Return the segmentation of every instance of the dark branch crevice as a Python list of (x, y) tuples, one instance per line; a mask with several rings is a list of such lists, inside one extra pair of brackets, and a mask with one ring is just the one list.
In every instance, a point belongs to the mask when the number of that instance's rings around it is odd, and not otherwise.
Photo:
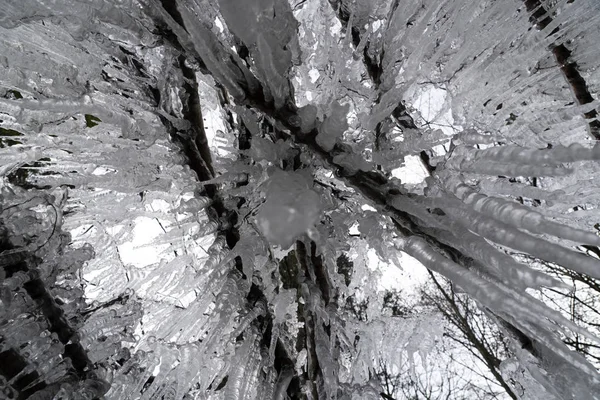
[(202, 113), (198, 89), (198, 85), (195, 73), (192, 69), (185, 65), (185, 59), (182, 55), (180, 58), (180, 67), (184, 76), (188, 81), (183, 85), (188, 98), (188, 102), (184, 117), (192, 124), (193, 140), (199, 152), (201, 159), (204, 161), (205, 167), (208, 171), (202, 171), (206, 178), (200, 177), (201, 180), (207, 180), (215, 176), (215, 172), (211, 154), (204, 126)]
[[(181, 144), (183, 152), (187, 157), (190, 168), (195, 171), (200, 181), (212, 179), (215, 175), (211, 154), (204, 129), (195, 71), (187, 66), (185, 56), (180, 56), (179, 64), (186, 81), (184, 85), (187, 101), (184, 105), (184, 117), (191, 125), (191, 134), (184, 132), (179, 134), (165, 118), (161, 119), (171, 133), (171, 137)], [(207, 196), (212, 200), (211, 208), (218, 219), (220, 223), (219, 235), (225, 236), (228, 248), (233, 249), (240, 240), (240, 234), (238, 228), (238, 213), (236, 209), (230, 209), (231, 205), (225, 203), (217, 185), (204, 185)], [(278, 339), (275, 346), (274, 369), (279, 372), (279, 377), (276, 390), (286, 391), (291, 399), (302, 399), (299, 389), (300, 379), (295, 373), (294, 362), (290, 357), (282, 342)], [(274, 317), (266, 306), (266, 315), (253, 321), (262, 333), (261, 346), (266, 349), (270, 346)], [(259, 302), (267, 303), (265, 295), (260, 287), (252, 281), (253, 276), (243, 276), (251, 282), (247, 300), (247, 305), (253, 305)], [(251, 148), (251, 133), (242, 123), (238, 127), (238, 147), (241, 152)], [(175, 3), (162, 0), (164, 6), (171, 17), (185, 29), (184, 23)], [(243, 273), (242, 257), (236, 257), (235, 262), (236, 269)], [(261, 88), (254, 94), (258, 101), (266, 102)], [(238, 201), (237, 207), (243, 205), (244, 201)], [(200, 65), (204, 65), (201, 59), (196, 57)], [(227, 94), (223, 93), (223, 101), (227, 100)], [(238, 187), (248, 183), (237, 183)], [(175, 47), (178, 42), (172, 42)], [(224, 386), (223, 381), (219, 387)], [(233, 58), (231, 62), (236, 63)]]
[[(570, 86), (579, 104), (582, 105), (592, 103), (594, 99), (590, 91), (587, 83), (580, 73), (578, 63), (572, 60), (572, 52), (563, 43), (550, 45), (550, 49), (566, 80)], [(544, 7), (540, 0), (524, 0), (527, 11), (531, 14), (530, 20), (541, 31), (554, 21), (551, 16)], [(600, 122), (598, 119), (598, 111), (592, 110), (583, 114), (588, 121), (589, 131), (591, 136), (596, 140), (600, 140)], [(554, 35), (561, 28), (557, 27), (548, 35)]]
[[(37, 306), (48, 326), (48, 331), (55, 333), (65, 348), (62, 356), (71, 360), (72, 369), (70, 374), (62, 378), (58, 383), (63, 384), (68, 383), (76, 385), (84, 382), (95, 385), (94, 393), (98, 398), (109, 390), (110, 385), (94, 373), (95, 368), (81, 342), (76, 328), (72, 327), (63, 310), (52, 294), (47, 282), (42, 279), (39, 268), (43, 261), (29, 251), (21, 252), (21, 257), (10, 258), (6, 264), (6, 256), (2, 256), (0, 264), (9, 277), (18, 272), (26, 273), (30, 279), (22, 285), (24, 290)], [(47, 385), (43, 382), (31, 385), (39, 376), (35, 369), (31, 372), (22, 376), (11, 386), (18, 391), (18, 399), (25, 399), (40, 391), (49, 394), (58, 392), (60, 385)], [(0, 353), (0, 374), (9, 379), (15, 376), (28, 366), (28, 361), (20, 355), (16, 349), (6, 349)], [(7, 240), (0, 238), (0, 254), (9, 252), (17, 249), (10, 245)], [(0, 343), (4, 340), (0, 333)]]
[[(383, 59), (384, 49), (380, 50), (379, 60), (372, 58), (369, 54), (369, 42), (364, 46), (363, 53), (363, 63), (368, 74), (376, 89), (380, 86), (383, 73), (383, 66), (381, 60)], [(399, 102), (391, 113), (394, 118), (397, 125), (402, 129), (419, 130), (412, 117), (408, 112), (405, 105)], [(342, 26), (347, 30), (350, 19), (351, 10), (344, 2), (344, 0), (328, 0), (334, 10)], [(362, 35), (366, 33), (355, 26), (351, 26), (351, 32), (352, 42), (355, 48), (358, 48), (362, 40)], [(386, 132), (383, 128), (386, 124), (385, 120), (377, 124), (375, 129), (376, 135), (376, 147), (379, 147), (380, 142), (385, 139)], [(435, 172), (435, 166), (430, 164), (430, 158), (424, 150), (419, 155), (421, 161), (429, 174)], [(393, 7), (397, 7), (396, 3)]]

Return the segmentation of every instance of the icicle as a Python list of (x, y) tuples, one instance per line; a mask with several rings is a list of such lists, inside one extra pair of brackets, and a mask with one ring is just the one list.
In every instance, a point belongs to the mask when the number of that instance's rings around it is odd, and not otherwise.
[(208, 259), (204, 263), (202, 270), (210, 271), (216, 268), (223, 263), (231, 262), (235, 257), (228, 255), (227, 250), (227, 243), (226, 239), (224, 235), (219, 235), (207, 250)]
[(209, 221), (204, 223), (204, 225), (200, 227), (199, 231), (195, 233), (196, 237), (201, 237), (217, 232), (221, 227), (219, 222), (215, 221)]
[(280, 328), (278, 324), (274, 324), (272, 329), (271, 332), (271, 340), (269, 346), (268, 355), (269, 365), (273, 365), (273, 363), (275, 359), (275, 354), (277, 342), (279, 339), (280, 332)]
[(503, 141), (503, 139), (495, 136), (496, 135), (486, 135), (480, 134), (473, 130), (467, 130), (462, 132), (455, 137), (467, 146), (471, 146), (479, 144), (491, 145), (495, 144), (500, 141)]
[(501, 199), (489, 197), (479, 194), (463, 183), (457, 178), (452, 177), (443, 180), (443, 184), (447, 187), (460, 199), (466, 204), (470, 205), (474, 210), (497, 220), (505, 222), (518, 228), (525, 229), (531, 232), (541, 234), (546, 234), (574, 241), (580, 243), (600, 246), (600, 238), (596, 234), (567, 226), (550, 221), (547, 221), (543, 215), (525, 206)]
[(259, 336), (255, 330), (255, 328), (252, 328), (245, 339), (241, 347), (236, 350), (235, 357), (236, 361), (233, 365), (233, 367), (229, 374), (229, 378), (225, 389), (224, 400), (238, 400), (246, 398), (244, 390), (247, 382), (245, 380), (246, 374), (252, 372), (252, 364), (257, 360), (253, 360), (254, 353), (258, 351), (256, 344), (257, 337)]
[(517, 324), (520, 319), (540, 322), (544, 326), (544, 317), (566, 327), (570, 330), (600, 344), (600, 340), (565, 317), (558, 311), (553, 310), (540, 301), (525, 293), (521, 294), (511, 289), (487, 281), (468, 270), (454, 263), (437, 252), (423, 239), (413, 235), (404, 241), (403, 250), (424, 264), (427, 268), (439, 273), (464, 290), (475, 299), (497, 313), (501, 313), (512, 316)]
[(472, 156), (472, 160), (491, 160), (501, 162), (536, 165), (549, 164), (556, 164), (587, 160), (596, 160), (600, 159), (600, 143), (591, 148), (587, 148), (577, 142), (567, 147), (560, 145), (555, 146), (550, 149), (528, 149), (516, 146), (505, 145), (486, 149), (473, 151)]
[(162, 399), (161, 393), (165, 387), (170, 386), (169, 377), (169, 373), (177, 363), (178, 351), (177, 353), (175, 345), (152, 341), (153, 348), (156, 354), (160, 359), (159, 369), (149, 387), (145, 389), (141, 397), (142, 400), (158, 399)]
[(260, 316), (264, 316), (267, 311), (267, 305), (263, 301), (259, 301), (252, 310), (245, 315), (240, 321), (238, 327), (231, 335), (232, 340), (235, 340), (254, 320)]
[(325, 385), (325, 390), (327, 393), (329, 398), (335, 398), (339, 384), (336, 374), (337, 370), (337, 367), (333, 361), (329, 344), (329, 338), (324, 330), (321, 321), (317, 321), (315, 324), (315, 350), (320, 368), (322, 372)]
[(524, 252), (544, 260), (562, 265), (576, 271), (593, 277), (600, 278), (600, 261), (577, 252), (569, 250), (560, 246), (520, 231), (511, 226), (478, 213), (451, 205), (443, 201), (438, 201), (437, 205), (441, 208), (459, 224), (487, 239), (507, 247)]
[(293, 377), (293, 369), (287, 366), (281, 369), (283, 370), (279, 374), (273, 395), (273, 400), (285, 400), (287, 397), (287, 389)]
[(174, 399), (182, 399), (191, 387), (195, 379), (194, 378), (200, 373), (199, 368), (201, 363), (198, 345), (197, 343), (191, 343), (180, 347), (179, 350), (179, 357), (180, 363), (177, 368), (177, 373), (175, 378), (176, 382), (176, 387)]

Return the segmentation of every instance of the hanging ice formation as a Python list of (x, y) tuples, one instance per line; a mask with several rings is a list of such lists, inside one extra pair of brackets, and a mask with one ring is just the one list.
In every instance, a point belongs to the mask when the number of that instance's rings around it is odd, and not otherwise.
[[(531, 291), (570, 286), (536, 266), (542, 263), (600, 280), (600, 260), (580, 251), (600, 246), (597, 228), (600, 121), (598, 117), (600, 78), (600, 9), (596, 0), (422, 1), (350, 0), (304, 2), (279, 0), (125, 0), (5, 1), (0, 10), (0, 391), (7, 398), (208, 399), (380, 399), (370, 368), (378, 346), (426, 355), (427, 348), (417, 348), (409, 326), (382, 314), (366, 256), (346, 261), (345, 251), (374, 248), (379, 256), (395, 260), (401, 249), (470, 295), (510, 338), (513, 354), (500, 365), (507, 379), (521, 380), (521, 397), (600, 399), (600, 376), (588, 359), (566, 347), (561, 338), (574, 334), (598, 345), (598, 337), (534, 296)], [(409, 156), (418, 156), (430, 176), (419, 185), (404, 185), (390, 175)], [(357, 317), (343, 309), (359, 292), (373, 299)], [(350, 239), (347, 228), (358, 221), (360, 235)], [(431, 94), (445, 92), (443, 101)]]

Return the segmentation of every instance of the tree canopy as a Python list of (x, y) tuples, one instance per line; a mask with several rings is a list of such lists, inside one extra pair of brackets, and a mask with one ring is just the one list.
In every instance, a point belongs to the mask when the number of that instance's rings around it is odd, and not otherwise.
[[(600, 6), (595, 0), (419, 1), (383, 0), (5, 0), (0, 12), (0, 384), (4, 397), (18, 399), (334, 399), (467, 398), (600, 399), (599, 348), (600, 244), (598, 214), (600, 50)], [(429, 269), (416, 304), (401, 291), (384, 289), (386, 270), (410, 271), (417, 262)], [(450, 342), (464, 346), (485, 373), (468, 366)], [(460, 377), (468, 369), (482, 377), (481, 386)], [(434, 364), (458, 372), (442, 377), (428, 369)]]

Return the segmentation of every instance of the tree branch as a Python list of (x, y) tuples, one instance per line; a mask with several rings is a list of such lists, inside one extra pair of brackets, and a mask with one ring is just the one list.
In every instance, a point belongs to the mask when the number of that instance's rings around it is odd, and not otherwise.
[[(570, 85), (577, 100), (580, 105), (592, 103), (594, 99), (585, 80), (580, 73), (578, 64), (571, 59), (572, 53), (564, 44), (551, 44), (550, 49), (556, 60), (566, 80)], [(554, 21), (540, 0), (524, 0), (527, 11), (531, 13), (531, 22), (535, 24), (540, 31), (544, 29)], [(583, 114), (588, 121), (589, 132), (593, 139), (600, 140), (600, 123), (597, 111), (594, 109)], [(558, 32), (561, 29), (557, 26), (548, 36)]]

